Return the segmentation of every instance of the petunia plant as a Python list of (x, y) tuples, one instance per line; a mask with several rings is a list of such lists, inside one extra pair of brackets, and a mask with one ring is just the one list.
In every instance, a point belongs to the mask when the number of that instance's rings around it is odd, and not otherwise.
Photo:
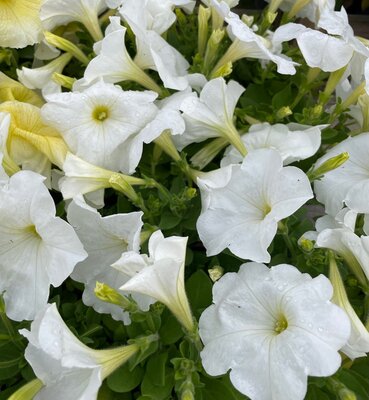
[(270, 0), (261, 12), (243, 15), (237, 0), (16, 0), (0, 0), (0, 400), (173, 400), (368, 400), (369, 392), (369, 39), (357, 35), (344, 8), (330, 0)]

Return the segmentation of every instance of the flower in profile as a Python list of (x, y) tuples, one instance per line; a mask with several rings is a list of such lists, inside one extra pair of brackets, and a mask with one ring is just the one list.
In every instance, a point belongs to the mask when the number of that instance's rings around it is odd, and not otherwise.
[(201, 356), (203, 365), (207, 373), (214, 376), (224, 374), (230, 369), (230, 379), (234, 386), (252, 400), (268, 399), (281, 400), (303, 400), (307, 390), (307, 376), (329, 376), (335, 373), (340, 366), (341, 360), (338, 350), (345, 345), (350, 334), (350, 322), (344, 311), (330, 302), (333, 292), (332, 286), (327, 278), (321, 275), (313, 279), (310, 275), (301, 273), (291, 265), (283, 264), (270, 268), (258, 263), (248, 263), (241, 265), (239, 273), (227, 273), (213, 285), (213, 304), (204, 311), (199, 320), (200, 333), (204, 346)]
[(102, 217), (96, 209), (90, 207), (79, 198), (75, 198), (68, 207), (67, 214), (68, 220), (75, 230), (84, 247), (88, 254), (86, 259), (77, 264), (70, 278), (85, 284), (85, 288), (83, 294), (83, 301), (86, 305), (91, 306), (100, 313), (109, 313), (117, 320), (121, 320), (128, 324), (129, 316), (118, 306), (101, 301), (95, 296), (94, 291), (97, 281), (103, 282), (113, 288), (117, 289), (127, 281), (128, 279), (110, 266), (121, 257), (122, 253), (129, 251), (138, 252), (140, 247), (140, 234), (143, 223), (142, 220), (143, 212), (134, 212), (126, 214), (118, 214)]
[(160, 36), (169, 29), (171, 25), (175, 22), (176, 18), (173, 8), (177, 6), (185, 8), (185, 10), (191, 12), (195, 5), (195, 1), (191, 0), (163, 0), (159, 1), (155, 0), (125, 0), (119, 10), (120, 15), (125, 19), (133, 22), (143, 30), (151, 30), (157, 32)]
[(70, 153), (67, 153), (66, 159), (63, 165), (63, 169), (65, 176), (59, 179), (58, 184), (59, 188), (63, 195), (64, 199), (71, 199), (79, 195), (88, 195), (94, 198), (93, 203), (99, 204), (103, 204), (103, 189), (111, 187), (127, 195), (131, 198), (136, 195), (130, 185), (146, 185), (146, 180), (125, 175), (93, 165)]
[(5, 291), (4, 298), (6, 306), (6, 311), (10, 318), (18, 321), (26, 319), (31, 321), (38, 311), (47, 304), (50, 283), (55, 287), (60, 286), (73, 270), (76, 264), (86, 258), (87, 254), (72, 227), (66, 222), (55, 216), (55, 207), (54, 202), (44, 183), (45, 177), (30, 171), (20, 171), (11, 177), (8, 184), (0, 189), (0, 242), (1, 248), (0, 261), (2, 278), (0, 282), (0, 292)]
[(8, 101), (0, 104), (0, 112), (8, 112), (11, 116), (10, 126), (6, 145), (9, 156), (15, 164), (22, 166), (23, 169), (29, 169), (49, 177), (52, 163), (61, 168), (63, 164), (67, 151), (67, 146), (57, 130), (47, 125), (42, 121), (39, 108), (30, 104), (17, 101)]
[(39, 13), (42, 0), (20, 0), (14, 1), (10, 0), (0, 1), (0, 24), (1, 28), (0, 43), (0, 47), (22, 48), (39, 42), (42, 37), (42, 33), (41, 22), (39, 17)]
[(186, 131), (181, 135), (177, 135), (174, 140), (178, 148), (182, 149), (189, 144), (203, 141), (209, 138), (222, 137), (232, 143), (243, 156), (246, 154), (246, 149), (233, 122), (233, 116), (236, 105), (241, 95), (245, 89), (235, 81), (231, 81), (227, 84), (223, 78), (217, 78), (206, 83), (198, 97), (194, 95), (185, 97), (180, 107), (186, 124)]
[[(282, 157), (284, 166), (294, 162), (308, 158), (315, 154), (319, 149), (321, 142), (321, 130), (326, 125), (318, 126), (310, 126), (292, 123), (286, 125), (282, 124), (271, 125), (266, 123), (252, 125), (247, 134), (241, 135), (241, 139), (244, 143), (247, 150), (262, 148), (271, 148), (277, 150)], [(239, 152), (231, 145), (225, 152), (225, 154), (221, 162), (221, 167), (242, 162), (243, 159)]]
[(121, 25), (119, 17), (110, 17), (110, 23), (105, 32), (105, 36), (102, 41), (95, 44), (94, 50), (97, 55), (87, 66), (84, 74), (84, 78), (75, 83), (74, 89), (79, 89), (90, 85), (97, 80), (102, 79), (106, 82), (112, 83), (116, 83), (128, 80), (136, 82), (146, 88), (154, 91), (160, 93), (161, 89), (152, 78), (148, 75), (133, 61), (126, 48), (125, 41), (126, 28)]
[(40, 12), (40, 16), (42, 23), (44, 29), (50, 31), (59, 26), (67, 24), (74, 21), (82, 23), (84, 25), (95, 41), (101, 40), (103, 36), (101, 30), (98, 19), (99, 14), (106, 8), (105, 0), (61, 0), (57, 1), (53, 0), (44, 0)]
[(65, 53), (57, 58), (41, 67), (35, 68), (29, 68), (23, 67), (17, 70), (18, 79), (23, 85), (31, 89), (41, 89), (43, 94), (48, 94), (57, 92), (61, 91), (60, 86), (56, 83), (52, 81), (53, 73), (61, 73), (64, 68), (69, 62), (72, 58), (71, 54)]
[(125, 274), (132, 277), (120, 289), (127, 292), (133, 292), (152, 297), (166, 305), (180, 322), (188, 331), (193, 332), (194, 324), (193, 318), (185, 290), (184, 281), (185, 257), (186, 251), (187, 237), (182, 237), (172, 236), (165, 239), (161, 231), (156, 231), (151, 236), (149, 242), (149, 258), (146, 255), (140, 256), (133, 252), (123, 253), (121, 259), (114, 263), (113, 267)]
[(154, 104), (157, 94), (153, 92), (124, 91), (118, 86), (100, 81), (94, 84), (82, 92), (73, 92), (56, 94), (48, 96), (48, 103), (43, 106), (41, 113), (44, 121), (60, 132), (71, 151), (77, 156), (95, 165), (116, 171), (124, 169), (122, 163), (131, 158), (129, 151), (130, 147), (127, 142), (131, 142), (149, 122), (153, 119), (157, 112), (157, 108)]
[(291, 215), (313, 196), (309, 181), (305, 173), (296, 167), (283, 167), (282, 159), (277, 151), (270, 149), (257, 149), (249, 152), (241, 165), (231, 165), (203, 175), (198, 180), (202, 198), (202, 211), (197, 223), (197, 228), (200, 238), (206, 247), (208, 256), (218, 254), (226, 248), (239, 257), (259, 262), (270, 262), (270, 256), (267, 250), (277, 231), (278, 221)]
[(48, 305), (38, 313), (31, 325), (31, 330), (22, 329), (20, 333), (28, 339), (29, 343), (25, 352), (25, 357), (32, 367), (36, 375), (44, 385), (34, 398), (38, 400), (52, 399), (57, 400), (68, 398), (68, 400), (97, 399), (97, 393), (104, 379), (141, 349), (138, 344), (134, 344), (105, 350), (95, 350), (91, 349), (78, 340), (69, 329), (62, 319), (54, 303)]
[(296, 63), (286, 56), (277, 54), (273, 49), (273, 45), (271, 41), (255, 33), (247, 24), (242, 21), (238, 15), (230, 11), (229, 5), (223, 1), (219, 3), (217, 0), (211, 0), (210, 3), (224, 19), (228, 24), (228, 32), (233, 41), (231, 45), (215, 66), (212, 72), (212, 77), (219, 76), (219, 72), (229, 63), (232, 63), (243, 58), (252, 58), (262, 60), (271, 61), (277, 65), (277, 69), (280, 74), (285, 74), (292, 75), (296, 73), (295, 67)]
[(335, 215), (343, 208), (345, 203), (351, 209), (359, 213), (369, 213), (369, 203), (367, 200), (367, 195), (369, 187), (369, 146), (368, 142), (369, 138), (369, 133), (362, 133), (361, 135), (347, 138), (332, 148), (322, 157), (316, 162), (316, 167), (318, 167), (331, 158), (346, 151), (349, 155), (349, 159), (342, 165), (324, 175), (321, 179), (314, 182), (314, 187), (316, 194), (317, 200), (324, 204), (328, 214)]

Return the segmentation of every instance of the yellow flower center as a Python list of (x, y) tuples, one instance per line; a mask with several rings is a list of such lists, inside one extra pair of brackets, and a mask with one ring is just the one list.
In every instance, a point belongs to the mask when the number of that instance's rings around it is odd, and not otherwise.
[(275, 323), (274, 330), (275, 331), (277, 335), (281, 333), (285, 330), (286, 330), (288, 326), (288, 322), (284, 315), (280, 315)]
[(30, 233), (32, 235), (36, 237), (41, 239), (41, 238), (35, 226), (36, 225), (30, 225), (24, 228), (24, 232)]
[(271, 207), (269, 204), (265, 204), (262, 210), (263, 216), (264, 219), (270, 212), (272, 208)]
[(108, 118), (109, 116), (109, 111), (107, 107), (105, 106), (97, 106), (93, 111), (92, 116), (94, 120), (101, 122)]

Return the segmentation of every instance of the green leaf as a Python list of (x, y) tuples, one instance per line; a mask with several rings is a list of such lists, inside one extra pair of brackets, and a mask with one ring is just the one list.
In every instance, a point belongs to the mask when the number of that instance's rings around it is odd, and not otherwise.
[(181, 218), (175, 215), (170, 211), (168, 210), (166, 210), (162, 213), (161, 218), (159, 225), (162, 230), (166, 230), (171, 229), (175, 227), (180, 223), (181, 219)]
[(0, 379), (3, 380), (8, 379), (16, 375), (20, 372), (20, 363), (23, 359), (23, 355), (17, 347), (10, 342), (9, 341), (6, 345), (1, 347), (0, 360)]
[(159, 333), (161, 342), (165, 345), (169, 345), (174, 343), (178, 341), (182, 337), (184, 333), (181, 326), (175, 317), (166, 309), (162, 316), (162, 324)]
[(142, 394), (146, 396), (153, 400), (164, 400), (168, 399), (172, 391), (174, 384), (174, 371), (170, 368), (165, 368), (165, 374), (164, 385), (158, 385), (156, 381), (152, 381), (150, 374), (146, 374), (142, 382), (141, 387)]
[(272, 103), (273, 107), (277, 110), (285, 106), (287, 106), (291, 104), (295, 96), (292, 92), (291, 87), (292, 86), (288, 85), (280, 91), (275, 94), (272, 99)]
[(212, 282), (205, 272), (201, 270), (198, 270), (187, 280), (186, 285), (186, 289), (192, 309), (197, 315), (195, 316), (199, 316), (204, 308), (208, 307), (212, 302)]
[(110, 389), (115, 392), (120, 393), (124, 393), (129, 392), (139, 385), (144, 375), (144, 371), (142, 367), (136, 366), (131, 372), (128, 363), (119, 368), (114, 372), (107, 378), (107, 384)]
[[(357, 400), (367, 400), (369, 392), (369, 378), (366, 374), (366, 379), (358, 373), (352, 370), (348, 369), (341, 369), (337, 375), (337, 378), (349, 389), (356, 393)], [(367, 375), (369, 371), (368, 368)]]
[(146, 375), (148, 375), (151, 381), (156, 383), (156, 384), (164, 387), (165, 383), (166, 364), (168, 357), (168, 353), (166, 352), (164, 353), (156, 354), (152, 356), (149, 360), (147, 364), (146, 371)]
[(219, 379), (213, 379), (205, 377), (201, 377), (201, 381), (206, 385), (202, 390), (202, 400), (243, 400), (248, 398), (237, 391), (232, 385), (228, 377), (224, 377)]
[(128, 393), (118, 393), (111, 391), (111, 390), (108, 386), (106, 380), (101, 387), (98, 393), (97, 400), (131, 400), (133, 399), (132, 394)]

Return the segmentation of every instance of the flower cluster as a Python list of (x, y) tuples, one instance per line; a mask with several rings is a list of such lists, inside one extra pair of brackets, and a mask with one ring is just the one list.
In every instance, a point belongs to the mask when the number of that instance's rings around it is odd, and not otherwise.
[(337, 11), (332, 0), (270, 0), (261, 15), (240, 15), (235, 0), (130, 0), (0, 0), (0, 326), (0, 389), (8, 399), (84, 400), (112, 398), (204, 400), (211, 399), (292, 400), (315, 399), (364, 399), (368, 393), (369, 309), (369, 81), (369, 40), (355, 35), (344, 7)]

